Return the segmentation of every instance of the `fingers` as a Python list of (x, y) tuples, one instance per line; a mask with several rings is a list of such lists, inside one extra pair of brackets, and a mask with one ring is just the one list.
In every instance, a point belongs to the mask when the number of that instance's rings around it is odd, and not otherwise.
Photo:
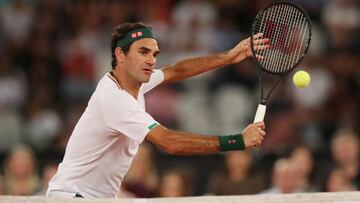
[(269, 44), (270, 41), (269, 38), (263, 38), (263, 33), (257, 33), (259, 34), (255, 34), (253, 37), (253, 44), (256, 45), (262, 45)]
[(256, 147), (261, 145), (262, 142), (264, 138), (263, 136), (259, 136), (254, 146)]
[(258, 33), (254, 35), (253, 38), (253, 43), (254, 45), (258, 45), (262, 44), (260, 45), (268, 44), (270, 40), (268, 39), (270, 38), (263, 38), (263, 33)]
[[(269, 42), (269, 39), (265, 38), (267, 39), (255, 40), (253, 41), (255, 45), (254, 48), (255, 51), (264, 50), (269, 48), (270, 46), (268, 42)], [(259, 60), (263, 60), (264, 58), (264, 57), (260, 55), (256, 55), (256, 58)]]
[(265, 128), (265, 124), (262, 120), (261, 122), (258, 122), (254, 123), (255, 126), (264, 130)]
[[(232, 54), (236, 56), (231, 63), (236, 63), (247, 57), (253, 56), (251, 50), (251, 37), (249, 37), (239, 43), (231, 50), (230, 51)], [(253, 36), (253, 43), (254, 47), (253, 47), (255, 51), (263, 50), (269, 48), (269, 39), (267, 38), (263, 38), (263, 33), (258, 33)], [(258, 60), (262, 60), (265, 58), (264, 57), (260, 55), (256, 55), (256, 57)]]
[(261, 130), (260, 135), (261, 136), (257, 136), (257, 138), (254, 144), (254, 147), (257, 147), (261, 145), (264, 139), (265, 133), (265, 132)]
[(266, 135), (265, 131), (261, 129), (258, 129), (259, 134), (263, 137)]
[[(270, 38), (263, 38), (263, 33), (258, 33), (253, 36), (253, 44), (256, 45), (254, 46), (259, 45), (267, 47), (264, 45), (268, 45), (270, 40), (268, 39)], [(250, 45), (251, 38), (249, 37), (247, 38), (238, 44), (246, 44)], [(259, 48), (261, 48), (260, 46)]]
[[(254, 35), (253, 38), (253, 44), (256, 45), (260, 44), (264, 44), (268, 43), (269, 39), (267, 38), (261, 38), (263, 37), (263, 33), (258, 33)], [(250, 44), (251, 38), (252, 37), (249, 37), (247, 38), (242, 42)]]
[(256, 57), (259, 61), (264, 60), (264, 57), (260, 55), (257, 54)]
[(253, 36), (254, 41), (255, 40), (260, 39), (262, 39), (264, 35), (264, 33), (258, 33), (254, 35)]
[(244, 142), (246, 146), (246, 147), (250, 147), (259, 146), (262, 142), (264, 139), (264, 137), (266, 134), (265, 130), (264, 132), (265, 126), (264, 122), (256, 122), (258, 123), (253, 123), (249, 125), (243, 130), (242, 135), (243, 133)]
[(245, 42), (243, 46), (241, 48), (242, 50), (246, 50), (250, 48), (250, 42)]
[(258, 33), (254, 35), (253, 38), (256, 39), (263, 37), (263, 33)]
[(254, 145), (256, 147), (261, 145), (264, 139), (264, 136), (258, 136), (256, 141)]
[(270, 40), (268, 39), (270, 38), (261, 38), (257, 39), (253, 39), (253, 44), (256, 45), (268, 45)]
[(258, 45), (255, 45), (254, 47), (255, 51), (262, 50), (269, 48), (271, 46), (268, 44), (262, 44)]
[[(258, 33), (253, 36), (253, 40), (254, 50), (257, 51), (268, 49), (270, 46), (269, 42), (270, 42), (269, 38), (263, 38), (263, 33)], [(260, 61), (263, 60), (264, 60), (264, 56), (256, 54), (256, 59)]]
[(262, 142), (266, 134), (265, 130), (264, 132), (265, 126), (264, 122), (259, 122), (254, 124), (256, 127), (256, 141), (255, 146), (259, 146)]

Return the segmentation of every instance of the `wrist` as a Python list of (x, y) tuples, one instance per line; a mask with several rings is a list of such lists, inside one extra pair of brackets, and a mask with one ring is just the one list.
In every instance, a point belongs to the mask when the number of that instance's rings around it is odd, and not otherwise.
[(233, 60), (236, 56), (233, 52), (234, 52), (232, 48), (231, 50), (227, 51), (222, 54), (223, 58), (223, 61), (224, 65), (229, 65), (234, 63), (232, 62)]
[(218, 136), (219, 142), (219, 147), (220, 151), (228, 151), (239, 150), (243, 150), (245, 149), (245, 145), (243, 137), (241, 134), (236, 134), (234, 135), (226, 135)]

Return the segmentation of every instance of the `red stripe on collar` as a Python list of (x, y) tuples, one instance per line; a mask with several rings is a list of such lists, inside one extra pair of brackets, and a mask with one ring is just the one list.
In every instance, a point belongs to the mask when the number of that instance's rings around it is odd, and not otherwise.
[(116, 84), (119, 89), (122, 89), (120, 85), (117, 81), (116, 78), (115, 78), (109, 73), (108, 72), (108, 77)]

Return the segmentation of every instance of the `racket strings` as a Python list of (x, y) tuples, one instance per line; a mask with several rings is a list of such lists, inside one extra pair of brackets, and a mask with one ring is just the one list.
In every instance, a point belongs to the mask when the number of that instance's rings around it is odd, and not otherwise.
[(297, 8), (287, 4), (279, 4), (271, 7), (258, 16), (255, 22), (253, 33), (264, 33), (264, 38), (269, 38), (270, 40), (269, 44), (270, 48), (255, 51), (255, 54), (263, 56), (265, 58), (259, 63), (268, 71), (275, 73), (281, 73), (292, 69), (302, 58), (305, 54), (309, 43), (305, 43), (310, 40), (310, 34), (308, 22), (306, 16), (299, 10)]

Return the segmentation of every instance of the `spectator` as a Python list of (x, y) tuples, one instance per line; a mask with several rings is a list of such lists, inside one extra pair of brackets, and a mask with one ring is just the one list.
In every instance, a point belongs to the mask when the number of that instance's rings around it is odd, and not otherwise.
[(159, 178), (158, 176), (154, 158), (154, 152), (149, 143), (144, 143), (138, 148), (138, 153), (133, 161), (128, 173), (125, 178), (124, 183), (124, 189), (137, 197), (144, 198), (154, 197), (158, 186)]
[(159, 189), (159, 196), (162, 197), (179, 197), (190, 196), (194, 195), (194, 182), (195, 184), (194, 178), (193, 169), (187, 166), (182, 166), (184, 167), (178, 167), (169, 169), (164, 172), (161, 177)]
[(313, 177), (312, 178), (314, 167), (313, 157), (312, 153), (308, 147), (304, 146), (297, 146), (292, 152), (290, 156), (291, 161), (292, 161), (295, 166), (297, 172), (297, 176), (299, 176), (299, 187), (302, 191), (307, 192), (314, 192), (318, 190), (318, 188), (312, 183)]
[(329, 192), (334, 192), (351, 191), (355, 191), (356, 189), (356, 187), (355, 186), (351, 184), (351, 180), (347, 177), (347, 175), (344, 170), (338, 168), (332, 170), (329, 175), (326, 184), (326, 191)]
[(10, 1), (9, 5), (5, 6), (1, 13), (1, 18), (0, 18), (4, 31), (9, 38), (14, 42), (17, 47), (24, 47), (26, 41), (29, 37), (30, 31), (33, 25), (34, 18), (33, 7), (26, 4), (24, 0), (14, 0)]
[(39, 190), (40, 184), (40, 180), (36, 173), (36, 162), (35, 157), (32, 150), (28, 146), (24, 145), (15, 145), (10, 151), (6, 159), (4, 166), (4, 189), (6, 195), (30, 195), (34, 194)]
[(302, 192), (301, 188), (299, 186), (299, 180), (297, 174), (296, 166), (288, 159), (280, 159), (275, 162), (273, 169), (272, 182), (272, 186), (268, 189), (260, 193), (265, 194), (280, 194), (291, 193)]
[(234, 195), (255, 194), (265, 189), (265, 182), (263, 178), (259, 173), (254, 170), (253, 163), (253, 159), (252, 155), (250, 151), (235, 151), (226, 153), (225, 158), (225, 171), (219, 171), (211, 177), (208, 183), (209, 191), (210, 194), (219, 195)]
[(342, 170), (346, 177), (350, 180), (351, 184), (352, 184), (358, 188), (360, 188), (360, 174), (359, 151), (359, 136), (354, 131), (347, 129), (343, 129), (336, 132), (334, 137), (331, 142), (331, 154), (334, 161), (334, 166)]
[(360, 11), (357, 5), (356, 6), (356, 1), (346, 0), (331, 0), (326, 6), (323, 12), (323, 21), (326, 26), (330, 36), (330, 47), (334, 50), (341, 50), (354, 49), (354, 44), (353, 42), (357, 36), (354, 32), (359, 28), (360, 24)]

